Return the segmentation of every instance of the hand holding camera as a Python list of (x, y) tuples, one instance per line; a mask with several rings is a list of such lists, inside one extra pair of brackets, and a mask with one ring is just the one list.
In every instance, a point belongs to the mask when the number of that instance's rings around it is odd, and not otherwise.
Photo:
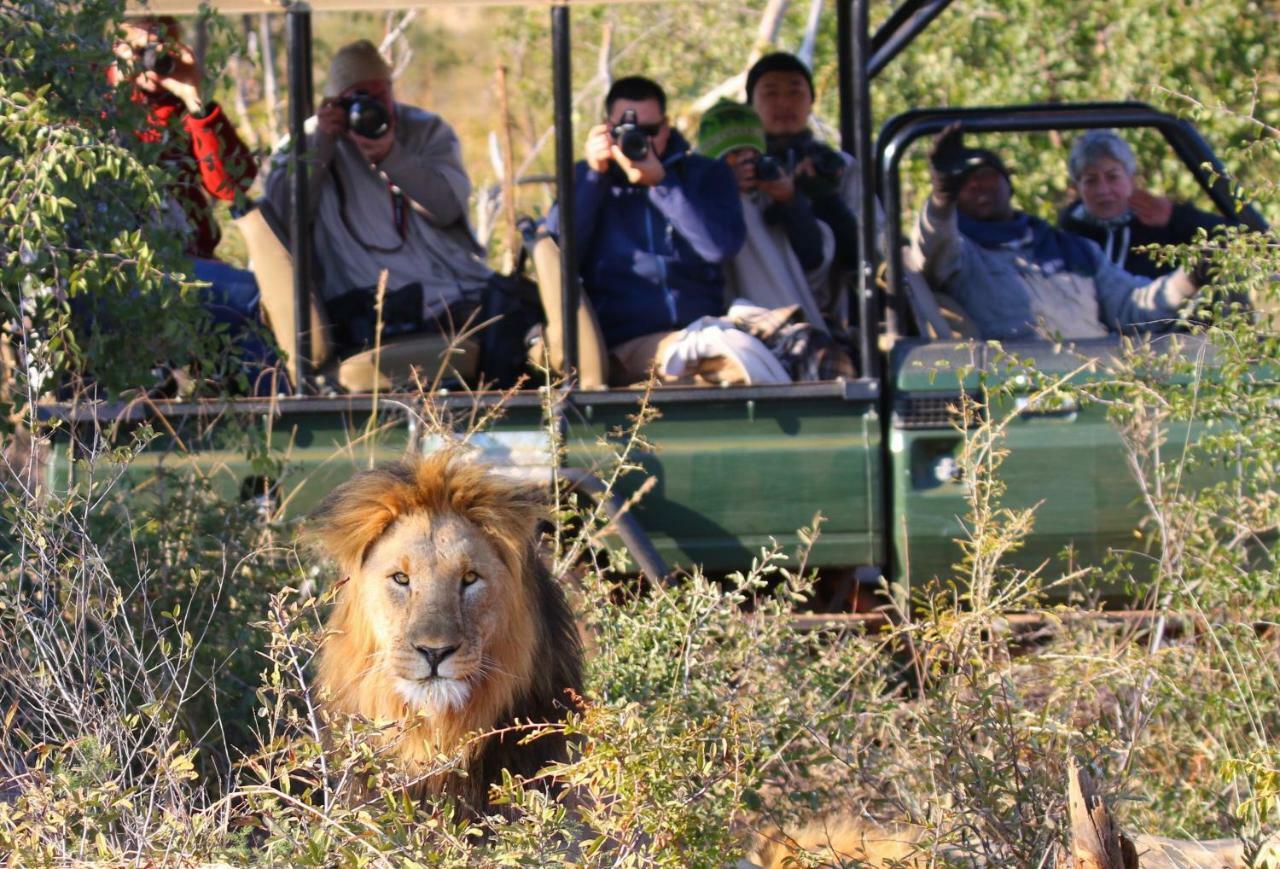
[(127, 40), (117, 44), (116, 55), (131, 64), (133, 69), (133, 82), (140, 90), (151, 93), (166, 91), (181, 100), (189, 112), (196, 114), (204, 109), (199, 90), (201, 76), (192, 49), (179, 42), (157, 41), (155, 35), (140, 29)]
[(386, 156), (394, 142), (394, 137), (390, 135), (393, 127), (393, 118), (384, 101), (364, 90), (356, 90), (337, 99), (325, 99), (317, 112), (317, 126), (320, 132), (335, 138), (344, 134), (348, 136), (370, 163), (376, 163)]
[(754, 172), (755, 186), (773, 201), (785, 204), (793, 200), (796, 190), (796, 180), (775, 157), (763, 153), (752, 162)]
[(585, 150), (585, 159), (589, 167), (598, 173), (608, 172), (610, 162), (616, 164), (625, 175), (630, 183), (642, 186), (657, 186), (665, 177), (665, 170), (656, 154), (651, 139), (661, 131), (661, 123), (639, 125), (634, 109), (626, 109), (617, 124), (599, 124), (589, 132)]

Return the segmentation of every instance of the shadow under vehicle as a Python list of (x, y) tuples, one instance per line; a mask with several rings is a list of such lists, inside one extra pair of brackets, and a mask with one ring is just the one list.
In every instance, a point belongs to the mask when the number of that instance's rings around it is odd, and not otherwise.
[[(999, 383), (1001, 366), (991, 346), (954, 337), (929, 290), (902, 260), (904, 214), (899, 173), (907, 147), (959, 119), (972, 134), (1145, 126), (1157, 129), (1220, 211), (1258, 230), (1268, 228), (1255, 210), (1235, 204), (1221, 162), (1189, 123), (1140, 103), (1069, 104), (918, 110), (893, 118), (873, 137), (870, 92), (873, 78), (949, 5), (949, 0), (905, 0), (874, 33), (868, 23), (869, 0), (837, 0), (841, 148), (858, 159), (864, 192), (858, 216), (861, 267), (849, 280), (850, 317), (857, 326), (858, 378), (775, 386), (656, 388), (648, 399), (660, 413), (644, 432), (653, 447), (634, 457), (646, 472), (625, 478), (613, 494), (615, 508), (651, 475), (651, 487), (617, 524), (642, 572), (655, 579), (696, 563), (712, 574), (742, 569), (773, 539), (789, 546), (820, 511), (825, 519), (807, 564), (839, 575), (822, 607), (846, 608), (855, 583), (912, 582), (952, 574), (967, 508), (967, 483), (954, 472), (963, 437), (950, 410), (983, 372)], [(367, 464), (438, 446), (440, 439), (423, 427), (420, 398), (409, 394), (306, 396), (312, 333), (300, 326), (293, 341), (299, 394), (274, 398), (82, 407), (50, 406), (43, 413), (68, 420), (48, 471), (57, 486), (76, 480), (74, 441), (91, 444), (99, 430), (150, 423), (163, 434), (133, 463), (131, 475), (195, 466), (216, 481), (228, 498), (260, 498), (268, 509), (301, 516), (337, 483)], [(1004, 505), (1039, 506), (1036, 527), (1011, 562), (1032, 567), (1072, 547), (1080, 563), (1099, 564), (1112, 548), (1131, 548), (1143, 511), (1116, 432), (1101, 407), (1015, 405), (1017, 418), (1008, 430)], [(606, 441), (634, 415), (647, 394), (641, 389), (579, 390), (571, 377), (550, 401), (545, 391), (527, 390), (509, 396), (459, 391), (430, 398), (461, 424), (501, 400), (505, 411), (476, 441), (493, 463), (551, 482), (554, 458), (543, 413), (550, 407), (567, 446), (556, 474), (592, 494)], [(325, 0), (271, 7), (260, 0), (220, 0), (211, 4), (224, 13), (279, 11), (287, 15), (294, 194), (290, 237), (307, 240), (303, 122), (312, 110), (310, 11), (434, 5), (429, 1)], [(570, 106), (570, 12), (588, 1), (551, 4), (558, 201), (572, 204), (572, 167), (577, 147)], [(1119, 337), (1055, 347), (1043, 342), (1004, 347), (1048, 374), (1073, 372), (1086, 357), (1105, 360), (1119, 354)], [(294, 251), (292, 324), (310, 323), (310, 255), (305, 242)], [(242, 444), (246, 427), (290, 459), (270, 480), (246, 457)], [(569, 228), (561, 239), (562, 310), (576, 310), (580, 287), (572, 278), (576, 243)], [(878, 285), (873, 195), (878, 191), (888, 216), (887, 288)], [(191, 0), (151, 0), (146, 12), (183, 14), (195, 11)], [(578, 341), (573, 317), (566, 319), (563, 354), (572, 373)], [(1213, 355), (1200, 337), (1181, 335), (1178, 353)], [(973, 371), (962, 384), (953, 373), (963, 367)]]

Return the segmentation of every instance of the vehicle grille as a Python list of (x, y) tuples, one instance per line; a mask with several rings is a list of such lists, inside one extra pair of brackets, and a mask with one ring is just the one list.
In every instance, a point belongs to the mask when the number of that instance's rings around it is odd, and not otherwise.
[(899, 398), (895, 405), (894, 423), (897, 428), (910, 429), (953, 428), (959, 417), (960, 396), (955, 394), (942, 395), (910, 396)]

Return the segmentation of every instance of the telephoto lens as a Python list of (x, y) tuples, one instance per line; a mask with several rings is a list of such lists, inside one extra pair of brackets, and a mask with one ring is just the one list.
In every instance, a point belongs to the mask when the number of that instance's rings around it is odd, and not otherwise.
[(347, 121), (349, 130), (365, 138), (372, 139), (379, 139), (388, 132), (390, 118), (385, 106), (365, 91), (357, 91), (351, 96), (343, 100), (341, 104), (347, 113)]
[(845, 169), (845, 162), (839, 153), (828, 147), (819, 143), (815, 143), (810, 147), (808, 156), (811, 158), (815, 173), (819, 176), (826, 179), (834, 179), (839, 177)]

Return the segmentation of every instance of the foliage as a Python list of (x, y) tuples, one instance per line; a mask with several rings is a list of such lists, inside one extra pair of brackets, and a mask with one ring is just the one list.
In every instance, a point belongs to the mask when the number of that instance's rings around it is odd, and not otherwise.
[(166, 212), (165, 188), (173, 169), (159, 159), (165, 143), (141, 141), (129, 131), (141, 129), (142, 109), (129, 101), (127, 89), (109, 87), (106, 78), (115, 27), (123, 9), (120, 0), (97, 0), (89, 3), (24, 3), (0, 8), (0, 166), (0, 198), (4, 215), (0, 239), (4, 316), (27, 372), (30, 401), (51, 391), (70, 376), (84, 375), (113, 393), (148, 382), (157, 363), (185, 363), (189, 357), (211, 360), (217, 355), (217, 344), (201, 342), (207, 334), (178, 234), (160, 219)]

